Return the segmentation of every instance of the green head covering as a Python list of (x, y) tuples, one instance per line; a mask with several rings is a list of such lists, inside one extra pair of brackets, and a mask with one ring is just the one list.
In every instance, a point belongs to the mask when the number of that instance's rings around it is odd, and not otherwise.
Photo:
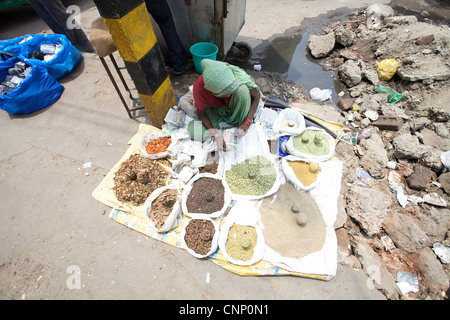
[(237, 80), (234, 74), (232, 69), (228, 63), (207, 59), (203, 59), (201, 62), (201, 66), (203, 70), (203, 78), (206, 91), (207, 90), (219, 97), (228, 95), (234, 93), (238, 88), (240, 84)]

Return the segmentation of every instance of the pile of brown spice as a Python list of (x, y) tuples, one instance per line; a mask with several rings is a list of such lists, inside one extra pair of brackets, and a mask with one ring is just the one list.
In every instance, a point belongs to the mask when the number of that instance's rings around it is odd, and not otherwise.
[(156, 160), (148, 159), (139, 154), (133, 154), (128, 160), (124, 161), (117, 171), (113, 179), (114, 183), (113, 190), (118, 200), (122, 202), (137, 206), (141, 206), (153, 191), (168, 184), (170, 177), (169, 173), (160, 164), (171, 166), (169, 160)]
[(218, 167), (218, 163), (216, 162), (210, 162), (211, 163), (207, 163), (205, 166), (200, 169), (200, 173), (207, 173), (216, 174), (217, 172)]
[(204, 177), (197, 180), (193, 183), (192, 188), (188, 196), (186, 203), (187, 209), (189, 213), (199, 213), (210, 214), (214, 212), (220, 211), (224, 205), (225, 189), (223, 185), (221, 180), (207, 177)]
[(212, 242), (215, 232), (215, 228), (212, 222), (208, 220), (198, 219), (191, 219), (185, 229), (185, 234), (184, 239), (187, 246), (196, 253), (200, 255), (206, 255), (210, 251), (212, 246)]
[(178, 199), (178, 191), (175, 189), (167, 189), (162, 192), (152, 203), (150, 212), (149, 217), (152, 221), (157, 229), (160, 229), (164, 224), (171, 213), (175, 204)]

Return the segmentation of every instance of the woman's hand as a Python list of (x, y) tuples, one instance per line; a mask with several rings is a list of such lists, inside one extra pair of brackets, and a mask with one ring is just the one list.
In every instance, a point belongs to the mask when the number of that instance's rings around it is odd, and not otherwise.
[(244, 136), (248, 132), (249, 126), (249, 124), (245, 122), (243, 122), (236, 130), (234, 134), (235, 136), (240, 137)]
[(209, 130), (210, 136), (214, 137), (215, 140), (217, 145), (218, 150), (227, 151), (227, 147), (222, 134), (221, 134), (219, 130), (215, 129), (211, 129)]

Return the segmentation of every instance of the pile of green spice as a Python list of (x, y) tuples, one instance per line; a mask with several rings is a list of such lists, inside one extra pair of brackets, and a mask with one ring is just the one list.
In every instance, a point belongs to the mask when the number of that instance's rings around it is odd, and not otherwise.
[(225, 173), (226, 180), (233, 194), (257, 196), (266, 194), (273, 186), (276, 180), (276, 171), (272, 162), (262, 156), (256, 156), (249, 158), (244, 161), (234, 165)]
[(242, 261), (246, 261), (250, 260), (253, 256), (254, 250), (257, 240), (257, 236), (256, 229), (251, 226), (246, 226), (234, 224), (229, 230), (225, 247), (227, 254), (233, 259)]
[(309, 154), (317, 156), (321, 156), (329, 154), (330, 148), (329, 143), (327, 137), (322, 132), (315, 130), (305, 130), (300, 135), (293, 137), (293, 145), (296, 150), (302, 153)]

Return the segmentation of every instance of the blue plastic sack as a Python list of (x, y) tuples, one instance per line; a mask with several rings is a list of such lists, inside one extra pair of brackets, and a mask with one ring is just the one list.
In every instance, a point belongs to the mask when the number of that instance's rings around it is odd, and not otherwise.
[[(48, 107), (57, 101), (64, 89), (64, 87), (56, 81), (54, 77), (48, 74), (47, 69), (38, 65), (31, 65), (31, 71), (26, 78), (22, 80), (16, 88), (5, 95), (0, 95), (0, 108), (10, 113), (17, 114), (25, 114)], [(4, 61), (0, 61), (0, 79), (3, 80), (9, 74), (8, 69), (14, 67), (15, 63), (21, 60), (17, 56)]]
[(7, 53), (11, 54), (15, 56), (19, 55), (21, 50), (21, 46), (26, 42), (21, 43), (19, 43), (29, 37), (33, 37), (36, 35), (32, 34), (28, 34), (28, 35), (21, 36), (14, 38), (0, 41), (0, 53)]
[[(38, 65), (44, 67), (48, 70), (48, 73), (57, 79), (59, 79), (67, 75), (81, 63), (83, 57), (80, 51), (74, 47), (65, 35), (59, 34), (39, 34), (22, 44), (19, 56), (20, 59), (29, 65)], [(46, 61), (30, 58), (30, 55), (35, 51), (39, 51), (42, 44), (55, 44), (59, 41), (62, 45), (62, 49), (50, 60)]]

